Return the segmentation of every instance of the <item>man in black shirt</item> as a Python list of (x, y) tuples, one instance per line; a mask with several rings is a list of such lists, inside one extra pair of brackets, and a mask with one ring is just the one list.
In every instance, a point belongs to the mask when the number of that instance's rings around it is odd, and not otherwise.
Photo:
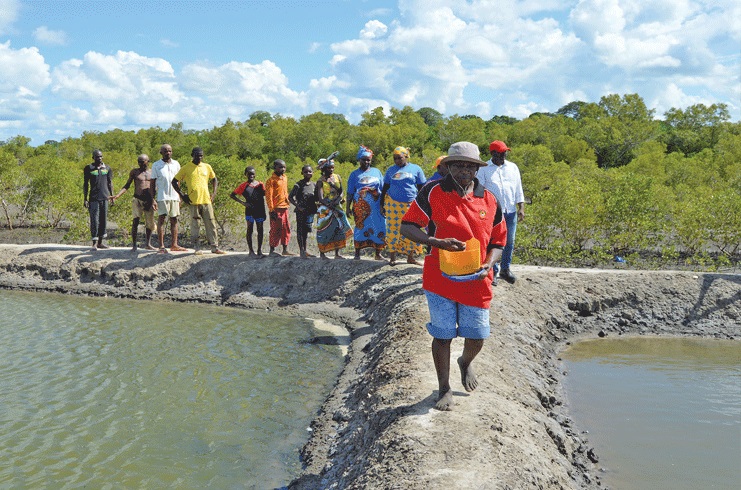
[(101, 150), (94, 150), (92, 154), (93, 162), (84, 168), (84, 182), (83, 187), (84, 207), (89, 210), (90, 220), (90, 228), (92, 239), (92, 250), (110, 248), (102, 243), (106, 236), (107, 216), (109, 200), (113, 193), (111, 169), (103, 161), (103, 155)]

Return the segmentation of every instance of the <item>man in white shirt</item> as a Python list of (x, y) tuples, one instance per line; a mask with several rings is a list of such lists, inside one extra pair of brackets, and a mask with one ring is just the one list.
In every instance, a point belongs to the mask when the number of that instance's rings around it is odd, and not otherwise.
[(525, 215), (524, 202), (524, 194), (522, 186), (520, 171), (516, 164), (505, 159), (505, 155), (510, 149), (504, 142), (497, 140), (491, 143), (489, 148), (491, 157), (486, 166), (479, 170), (477, 176), (486, 189), (493, 193), (502, 211), (507, 227), (507, 242), (503, 251), (500, 264), (495, 266), (495, 276), (494, 285), (498, 283), (496, 275), (510, 283), (515, 283), (516, 277), (510, 272), (510, 267), (514, 246), (517, 222), (524, 220)]
[(152, 180), (155, 184), (150, 187), (151, 192), (156, 192), (156, 208), (158, 212), (158, 225), (159, 253), (168, 253), (164, 245), (164, 228), (165, 218), (169, 217), (171, 228), (172, 240), (171, 251), (188, 251), (178, 245), (178, 217), (180, 213), (180, 197), (173, 187), (172, 181), (181, 167), (177, 160), (172, 159), (172, 147), (168, 144), (163, 144), (160, 149), (161, 159), (155, 162), (152, 167)]

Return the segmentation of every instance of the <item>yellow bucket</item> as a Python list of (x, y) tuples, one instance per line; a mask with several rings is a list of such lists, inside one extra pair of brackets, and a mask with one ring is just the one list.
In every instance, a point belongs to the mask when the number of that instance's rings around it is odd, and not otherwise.
[(453, 276), (470, 274), (480, 270), (481, 266), (480, 245), (478, 239), (472, 238), (466, 242), (466, 248), (461, 251), (450, 251), (439, 249), (439, 256), (440, 268), (443, 273)]

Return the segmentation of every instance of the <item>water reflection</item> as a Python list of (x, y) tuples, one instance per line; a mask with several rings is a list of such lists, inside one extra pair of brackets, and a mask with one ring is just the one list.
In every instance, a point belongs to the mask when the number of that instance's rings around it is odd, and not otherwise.
[(571, 412), (578, 427), (589, 431), (589, 439), (601, 457), (600, 464), (608, 469), (603, 479), (609, 487), (624, 489), (664, 489), (741, 488), (741, 349), (741, 342), (731, 341), (687, 339), (626, 338), (586, 341), (575, 344), (561, 354), (569, 373), (565, 382)]
[(114, 300), (0, 291), (0, 453), (4, 464), (0, 466), (0, 487), (103, 488), (107, 486), (140, 488), (183, 487), (245, 488), (282, 486), (300, 470), (297, 451), (307, 438), (307, 427), (332, 386), (343, 364), (339, 347), (305, 343), (314, 333), (308, 320), (210, 306)]

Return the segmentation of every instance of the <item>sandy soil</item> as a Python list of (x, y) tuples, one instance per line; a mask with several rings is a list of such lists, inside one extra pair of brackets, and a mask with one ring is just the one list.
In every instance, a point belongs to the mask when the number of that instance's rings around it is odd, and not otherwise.
[[(347, 364), (337, 384), (312, 425), (312, 437), (303, 449), (304, 473), (289, 486), (298, 489), (334, 488), (439, 489), (601, 488), (599, 455), (594, 453), (586, 436), (572, 423), (560, 381), (566, 374), (557, 356), (565, 344), (584, 337), (628, 335), (677, 335), (741, 339), (741, 275), (661, 271), (579, 270), (513, 266), (519, 282), (497, 286), (491, 313), (492, 333), (476, 363), (480, 381), (479, 389), (469, 395), (456, 382), (454, 411), (442, 413), (433, 409), (437, 385), (430, 355), (430, 338), (423, 327), (429, 318), (421, 288), (421, 268), (409, 265), (392, 266), (372, 261), (301, 259), (295, 257), (251, 259), (241, 252), (222, 256), (177, 253), (162, 255), (119, 248), (92, 253), (84, 247), (34, 244), (26, 245), (0, 245), (0, 287), (176, 301), (196, 301), (258, 309), (277, 309), (347, 327), (351, 341)], [(453, 357), (458, 357), (463, 342), (453, 342)], [(452, 376), (459, 376), (454, 362)]]

